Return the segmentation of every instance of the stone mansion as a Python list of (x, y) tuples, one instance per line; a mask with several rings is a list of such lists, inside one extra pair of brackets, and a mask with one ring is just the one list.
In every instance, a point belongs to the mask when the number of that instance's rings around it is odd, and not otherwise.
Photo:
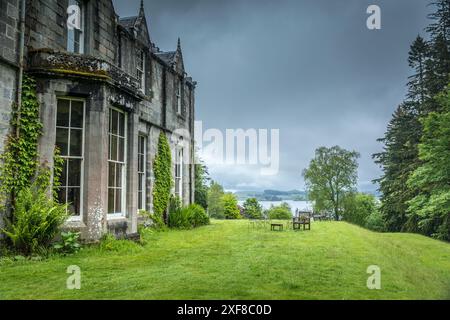
[[(64, 164), (59, 191), (59, 201), (67, 204), (71, 216), (67, 226), (80, 231), (85, 240), (97, 240), (108, 231), (123, 236), (137, 233), (139, 209), (152, 210), (152, 189), (154, 178), (152, 166), (157, 151), (158, 137), (163, 131), (171, 144), (174, 181), (173, 193), (179, 196), (185, 204), (193, 203), (194, 191), (193, 143), (195, 90), (196, 84), (185, 72), (180, 40), (174, 42), (175, 51), (163, 52), (151, 40), (142, 1), (138, 15), (124, 18), (117, 16), (111, 0), (0, 0), (0, 153), (4, 150), (5, 139), (11, 130), (10, 124), (12, 104), (18, 101), (18, 86), (21, 70), (36, 80), (43, 132), (38, 145), (40, 160), (52, 166), (55, 146), (60, 149)], [(72, 13), (70, 8), (76, 8), (78, 25), (71, 27), (69, 21)]]

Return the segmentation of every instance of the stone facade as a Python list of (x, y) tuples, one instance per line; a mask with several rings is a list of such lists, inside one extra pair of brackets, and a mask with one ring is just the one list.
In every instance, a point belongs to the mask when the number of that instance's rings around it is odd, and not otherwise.
[[(39, 145), (39, 153), (42, 161), (52, 166), (55, 144), (63, 149), (78, 150), (79, 154), (71, 155), (72, 151), (67, 151), (65, 172), (68, 176), (63, 184), (67, 188), (60, 194), (67, 199), (75, 199), (74, 216), (67, 226), (81, 231), (84, 239), (96, 240), (108, 231), (121, 236), (137, 233), (138, 209), (152, 210), (152, 187), (154, 180), (152, 166), (156, 153), (159, 134), (164, 131), (170, 141), (173, 159), (178, 160), (179, 166), (174, 163), (173, 168), (177, 183), (174, 193), (180, 196), (185, 204), (193, 203), (194, 191), (193, 144), (195, 89), (196, 83), (185, 73), (180, 40), (174, 52), (161, 52), (151, 40), (142, 3), (137, 16), (122, 19), (117, 16), (111, 0), (84, 1), (26, 0), (25, 71), (36, 79), (44, 129)], [(0, 42), (2, 46), (0, 53), (0, 150), (10, 129), (9, 124), (11, 106), (15, 98), (18, 69), (18, 22), (20, 11), (18, 0), (1, 0), (0, 25)], [(75, 4), (80, 8), (81, 26), (77, 35), (69, 30), (67, 8)], [(72, 171), (72, 162), (79, 170)], [(75, 116), (77, 108), (84, 111)]]

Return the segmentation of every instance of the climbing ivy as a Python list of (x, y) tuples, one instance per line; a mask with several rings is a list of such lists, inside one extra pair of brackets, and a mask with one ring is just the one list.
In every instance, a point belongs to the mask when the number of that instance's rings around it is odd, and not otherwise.
[(169, 143), (165, 134), (161, 132), (159, 137), (158, 146), (158, 151), (154, 161), (153, 167), (155, 179), (153, 191), (153, 202), (154, 214), (160, 217), (165, 213), (168, 207), (170, 196), (171, 189), (173, 185), (172, 170), (171, 172), (172, 160), (171, 153)]
[(18, 131), (11, 132), (7, 139), (4, 153), (0, 157), (2, 164), (0, 167), (0, 203), (4, 205), (8, 197), (17, 195), (19, 191), (31, 183), (36, 174), (38, 167), (38, 150), (37, 146), (38, 140), (42, 133), (42, 126), (39, 116), (39, 104), (36, 94), (36, 83), (34, 79), (26, 75), (23, 80), (22, 89), (22, 99), (20, 111), (20, 117), (17, 105), (13, 105), (11, 125)]

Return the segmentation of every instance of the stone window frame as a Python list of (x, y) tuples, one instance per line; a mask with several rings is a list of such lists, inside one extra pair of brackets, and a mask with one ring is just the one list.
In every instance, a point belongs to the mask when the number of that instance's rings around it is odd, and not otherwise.
[[(147, 150), (148, 136), (143, 134), (139, 134), (138, 137), (138, 191), (137, 189), (138, 197), (138, 210), (146, 210), (147, 208)], [(141, 183), (141, 188), (139, 187), (139, 183)], [(142, 145), (144, 147), (141, 149)]]
[[(108, 107), (108, 178), (107, 187), (108, 191), (107, 204), (107, 218), (108, 220), (125, 218), (128, 215), (126, 214), (127, 208), (127, 176), (128, 164), (127, 160), (128, 154), (128, 114), (124, 111), (120, 109), (113, 106)], [(123, 161), (109, 159), (111, 158), (111, 137), (115, 135), (118, 139), (123, 138), (124, 140), (124, 148)], [(121, 191), (121, 212), (109, 213), (109, 190), (114, 189), (115, 193), (119, 188)], [(115, 182), (111, 188), (109, 178), (109, 166), (111, 163), (118, 164), (122, 165), (121, 180), (121, 187), (117, 187)], [(116, 112), (123, 115), (124, 131), (124, 135), (120, 137), (120, 130), (118, 129), (119, 133), (118, 135), (111, 133), (112, 124), (111, 121), (112, 116), (112, 112)], [(114, 208), (116, 204), (116, 192), (114, 195)], [(119, 147), (117, 151), (119, 155)], [(117, 179), (116, 175), (114, 179)]]
[[(68, 5), (71, 5), (72, 3), (78, 5), (80, 9), (80, 19), (81, 25), (80, 36), (79, 47), (80, 45), (79, 51), (74, 50), (70, 50), (69, 45), (70, 38), (69, 35), (70, 31), (67, 27), (67, 41), (66, 50), (71, 53), (78, 54), (85, 54), (86, 47), (85, 43), (86, 37), (86, 13), (86, 5), (84, 1), (82, 0), (69, 0)], [(73, 45), (75, 49), (75, 38)]]
[[(69, 130), (68, 141), (68, 155), (61, 155), (60, 157), (66, 161), (72, 159), (81, 160), (80, 168), (81, 166), (80, 173), (80, 215), (70, 215), (68, 221), (82, 221), (84, 213), (84, 176), (85, 154), (85, 147), (86, 139), (85, 141), (86, 125), (86, 101), (85, 99), (67, 96), (57, 96), (56, 99), (57, 105), (56, 109), (55, 124), (55, 139), (57, 135), (57, 129), (65, 129)], [(71, 126), (71, 111), (72, 101), (82, 102), (83, 106), (83, 121), (82, 119), (83, 127), (81, 128)], [(72, 129), (78, 130), (82, 129), (81, 156), (71, 156), (70, 153), (71, 139), (70, 141), (71, 133), (70, 135)], [(70, 102), (69, 107), (69, 127), (58, 125), (58, 102), (61, 100), (65, 100)], [(69, 168), (67, 165), (66, 172), (66, 185), (64, 186), (61, 185), (61, 188), (69, 189), (70, 187), (75, 188), (79, 186), (68, 186), (68, 172)], [(67, 189), (66, 191), (66, 200), (67, 198)], [(66, 208), (68, 213), (69, 208)], [(56, 140), (55, 145), (56, 147)]]

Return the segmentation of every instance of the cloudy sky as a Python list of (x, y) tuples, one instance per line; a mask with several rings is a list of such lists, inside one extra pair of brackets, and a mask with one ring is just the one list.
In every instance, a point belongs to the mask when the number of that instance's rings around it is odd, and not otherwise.
[[(254, 190), (273, 188), (284, 190), (305, 189), (301, 171), (307, 166), (317, 147), (337, 145), (360, 152), (359, 185), (364, 192), (377, 189), (370, 181), (380, 176), (380, 171), (371, 158), (372, 154), (380, 151), (382, 146), (375, 140), (382, 136), (392, 113), (405, 96), (405, 84), (411, 72), (406, 62), (410, 44), (428, 23), (426, 15), (430, 11), (425, 0), (190, 0), (144, 0), (152, 40), (163, 50), (175, 50), (177, 38), (181, 36), (186, 71), (199, 83), (196, 95), (196, 118), (203, 121), (204, 128), (233, 129), (280, 129), (280, 169), (278, 175), (262, 176), (258, 166), (232, 166), (210, 165), (211, 176), (229, 189)], [(373, 31), (366, 29), (367, 9), (370, 4), (380, 5), (382, 12), (382, 29)], [(128, 1), (114, 0), (116, 11), (122, 17), (137, 14), (140, 0)]]

